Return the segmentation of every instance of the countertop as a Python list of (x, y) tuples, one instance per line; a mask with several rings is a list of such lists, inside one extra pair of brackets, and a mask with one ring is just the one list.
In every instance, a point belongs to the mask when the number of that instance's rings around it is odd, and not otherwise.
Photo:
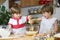
[[(36, 40), (34, 36), (25, 36), (19, 37), (15, 37), (15, 35), (11, 35), (10, 37), (4, 38), (0, 38), (0, 40)], [(54, 37), (49, 37), (51, 38), (47, 38), (44, 40), (54, 40)]]

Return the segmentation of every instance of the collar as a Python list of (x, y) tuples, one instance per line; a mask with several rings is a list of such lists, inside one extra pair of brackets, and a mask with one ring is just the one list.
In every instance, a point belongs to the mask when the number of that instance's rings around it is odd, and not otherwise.
[(19, 19), (18, 19), (14, 17), (11, 18), (17, 20), (21, 19), (22, 16), (20, 16)]

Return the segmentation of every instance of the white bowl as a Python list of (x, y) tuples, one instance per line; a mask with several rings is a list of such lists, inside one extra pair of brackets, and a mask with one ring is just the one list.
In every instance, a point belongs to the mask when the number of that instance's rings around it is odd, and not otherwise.
[(6, 29), (0, 29), (0, 36), (2, 36), (2, 38), (9, 37), (11, 31), (10, 31)]

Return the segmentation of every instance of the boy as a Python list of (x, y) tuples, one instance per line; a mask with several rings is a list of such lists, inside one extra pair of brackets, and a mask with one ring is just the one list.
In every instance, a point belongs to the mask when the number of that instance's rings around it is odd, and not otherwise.
[(57, 31), (58, 27), (57, 18), (56, 18), (52, 16), (53, 14), (53, 5), (49, 4), (44, 5), (41, 9), (42, 11), (42, 15), (44, 15), (40, 18), (34, 19), (33, 18), (31, 22), (36, 21), (41, 21), (40, 26), (39, 35), (42, 36), (49, 36), (53, 34)]
[(21, 12), (20, 8), (16, 7), (12, 7), (11, 9), (12, 15), (12, 19), (11, 17), (8, 23), (9, 27), (12, 29), (12, 33), (17, 34), (24, 34), (26, 30), (25, 23), (26, 22), (29, 20), (31, 20), (31, 16), (21, 16), (20, 10)]

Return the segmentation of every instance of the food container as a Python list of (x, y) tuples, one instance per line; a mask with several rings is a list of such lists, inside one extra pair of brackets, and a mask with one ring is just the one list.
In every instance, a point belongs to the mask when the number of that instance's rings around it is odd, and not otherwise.
[(28, 8), (28, 12), (31, 14), (34, 12), (33, 9), (34, 8), (30, 8), (29, 10)]
[(11, 32), (11, 31), (7, 25), (0, 25), (0, 27), (3, 27), (1, 28), (0, 29), (0, 36), (3, 38), (9, 37)]
[(41, 8), (39, 8), (38, 11), (39, 14), (41, 14)]
[(37, 14), (38, 12), (38, 8), (32, 8), (28, 9), (29, 14)]
[(33, 11), (33, 13), (37, 14), (38, 12), (38, 8), (34, 8)]
[(26, 35), (31, 36), (36, 35), (39, 31), (39, 25), (29, 25), (31, 26), (27, 26), (26, 29)]

